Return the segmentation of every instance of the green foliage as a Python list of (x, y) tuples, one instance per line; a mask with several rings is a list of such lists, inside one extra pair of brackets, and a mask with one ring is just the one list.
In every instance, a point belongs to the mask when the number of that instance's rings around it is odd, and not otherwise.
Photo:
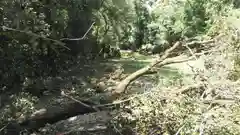
[(95, 13), (96, 22), (97, 22), (96, 26), (94, 29), (93, 33), (97, 38), (98, 43), (102, 46), (108, 46), (117, 47), (125, 44), (129, 44), (128, 39), (129, 41), (129, 36), (131, 35), (130, 30), (131, 32), (131, 23), (133, 19), (133, 16), (131, 6), (127, 4), (126, 3), (125, 1), (117, 2), (116, 0), (110, 1), (112, 0), (106, 0), (105, 2), (104, 0), (102, 7), (97, 11)]
[[(133, 30), (129, 39), (133, 39), (134, 43), (133, 47), (140, 48), (149, 44), (156, 46), (162, 49), (158, 49), (158, 53), (165, 50), (170, 45), (174, 42), (180, 39), (186, 38), (190, 38), (204, 34), (208, 31), (212, 23), (211, 16), (215, 14), (216, 9), (213, 9), (214, 1), (197, 0), (177, 1), (170, 0), (167, 6), (160, 2), (153, 3), (139, 0), (134, 0), (134, 13), (135, 11), (134, 21), (130, 22)], [(129, 43), (130, 47), (133, 45)], [(208, 9), (208, 7), (212, 7)]]
[(152, 13), (154, 17), (154, 19), (149, 26), (150, 29), (154, 29), (155, 26), (154, 34), (151, 34), (150, 39), (151, 44), (155, 45), (159, 45), (163, 47), (161, 48), (166, 48), (166, 44), (168, 46), (173, 42), (177, 40), (181, 37), (181, 32), (183, 31), (184, 27), (183, 23), (182, 22), (182, 18), (181, 18), (183, 13), (182, 13), (184, 8), (183, 7), (183, 3), (174, 3), (174, 2), (169, 5), (156, 7), (156, 10)]
[(179, 1), (172, 1), (168, 4), (170, 5), (163, 6), (159, 6), (159, 8), (153, 13), (155, 20), (153, 23), (156, 26), (158, 26), (158, 35), (157, 35), (159, 43), (165, 43), (170, 44), (181, 38), (190, 38), (205, 33), (208, 29), (208, 21), (210, 16), (207, 12), (206, 10), (206, 6), (208, 2), (204, 0), (188, 0), (183, 2)]
[(207, 6), (204, 4), (208, 3), (204, 0), (194, 0), (192, 1), (188, 1), (185, 5), (183, 20), (183, 22), (186, 28), (186, 32), (182, 33), (188, 37), (195, 36), (199, 33), (202, 33), (206, 31), (206, 29), (205, 29), (207, 25), (206, 21), (210, 19), (209, 18), (207, 15), (205, 7)]
[(139, 48), (144, 44), (148, 43), (147, 36), (148, 38), (148, 23), (152, 22), (151, 21), (150, 14), (146, 7), (145, 8), (146, 1), (142, 0), (138, 0), (134, 1), (135, 6), (136, 18), (134, 22), (133, 21), (134, 27), (134, 36), (135, 42), (134, 42), (136, 47)]
[(141, 28), (142, 32), (142, 38), (136, 38), (136, 40), (142, 39), (143, 41), (141, 46), (145, 46), (149, 44), (155, 46), (152, 51), (154, 52), (156, 47), (159, 52), (163, 51), (171, 45), (176, 41), (181, 39), (192, 38), (203, 35), (207, 33), (210, 34), (209, 30), (213, 31), (213, 26), (218, 26), (213, 24), (218, 19), (217, 16), (227, 14), (227, 12), (231, 7), (231, 3), (227, 1), (201, 0), (194, 0), (178, 1), (170, 0), (168, 4), (159, 3), (155, 3), (152, 5), (148, 3), (146, 7), (150, 8), (146, 11), (143, 18), (147, 18), (146, 23), (142, 23), (146, 26)]
[[(49, 65), (49, 62), (40, 60), (42, 58), (50, 56), (50, 48), (56, 49), (56, 46), (51, 42), (40, 37), (51, 36), (54, 30), (48, 22), (46, 18), (52, 18), (46, 15), (45, 10), (44, 3), (40, 1), (32, 1), (34, 2), (27, 1), (23, 3), (16, 1), (1, 1), (1, 7), (4, 13), (0, 15), (5, 19), (0, 21), (2, 25), (11, 28), (9, 29), (1, 29), (0, 33), (1, 41), (1, 63), (6, 63), (1, 66), (1, 88), (5, 87), (9, 87), (15, 83), (20, 83), (24, 80), (24, 76), (37, 76), (41, 74), (39, 69), (44, 69), (42, 66), (47, 63), (40, 64), (43, 62), (47, 62)], [(47, 58), (47, 60), (54, 61), (50, 59), (52, 58)], [(39, 35), (38, 37), (31, 33)], [(54, 53), (51, 57), (54, 57)], [(9, 81), (2, 81), (7, 80)]]

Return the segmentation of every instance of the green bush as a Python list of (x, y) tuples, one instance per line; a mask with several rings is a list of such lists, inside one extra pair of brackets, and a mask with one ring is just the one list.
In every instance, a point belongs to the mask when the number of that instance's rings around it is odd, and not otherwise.
[[(151, 43), (154, 46), (159, 46), (162, 48), (161, 51), (163, 51), (175, 42), (181, 39), (190, 38), (203, 35), (208, 31), (212, 23), (211, 19), (212, 13), (205, 8), (211, 3), (211, 1), (199, 0), (177, 1), (170, 0), (168, 5), (159, 4), (156, 8), (155, 6), (153, 11), (149, 11), (148, 16), (149, 21), (145, 23), (146, 27), (144, 33), (142, 45)], [(143, 17), (146, 18), (148, 17)], [(143, 29), (145, 28), (140, 28)]]

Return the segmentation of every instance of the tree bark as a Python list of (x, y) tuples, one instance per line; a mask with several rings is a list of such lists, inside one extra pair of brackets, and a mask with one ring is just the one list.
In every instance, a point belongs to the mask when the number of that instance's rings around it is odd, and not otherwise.
[[(100, 111), (98, 112), (91, 113), (84, 115), (80, 115), (69, 118), (65, 120), (60, 121), (52, 125), (56, 130), (57, 133), (66, 134), (88, 134), (85, 132), (88, 132), (94, 134), (101, 134), (98, 132), (106, 132), (109, 130), (107, 124), (113, 117), (110, 111)], [(47, 130), (43, 130), (46, 135)], [(52, 132), (51, 134), (53, 134)]]

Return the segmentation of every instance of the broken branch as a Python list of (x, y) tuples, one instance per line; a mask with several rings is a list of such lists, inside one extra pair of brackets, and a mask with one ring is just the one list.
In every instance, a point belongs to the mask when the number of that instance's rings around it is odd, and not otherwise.
[(204, 41), (193, 41), (185, 44), (188, 46), (194, 45), (197, 44), (205, 44), (214, 43), (214, 40), (208, 40)]
[(147, 66), (139, 70), (138, 70), (130, 75), (119, 83), (116, 88), (112, 93), (113, 97), (114, 98), (125, 91), (129, 84), (136, 79), (144, 74), (150, 70), (155, 66), (160, 64), (160, 66), (163, 66), (168, 64), (181, 62), (183, 61), (164, 61), (170, 54), (173, 50), (174, 50), (179, 46), (180, 46), (181, 43), (180, 42), (176, 42), (170, 49), (166, 50), (164, 55), (162, 57), (158, 58), (150, 64)]
[[(131, 74), (123, 80), (117, 85), (115, 89), (112, 93), (112, 98), (114, 98), (118, 97), (121, 93), (125, 92), (126, 89), (130, 83), (138, 78), (143, 75), (152, 70), (152, 68), (158, 65), (158, 67), (161, 67), (169, 64), (180, 63), (185, 62), (191, 60), (195, 58), (196, 60), (197, 56), (196, 55), (192, 53), (192, 57), (185, 59), (181, 60), (177, 60), (173, 58), (167, 59), (172, 51), (176, 49), (177, 47), (181, 45), (181, 43), (180, 42), (176, 42), (171, 48), (165, 51), (164, 55), (163, 55), (159, 58), (155, 59), (152, 63), (147, 66), (143, 68), (138, 70), (135, 72)], [(198, 42), (194, 41), (195, 42), (186, 43), (184, 46), (188, 47), (190, 45), (197, 44), (195, 43), (202, 44), (206, 44), (214, 42), (214, 40), (209, 40), (207, 41), (202, 41)]]
[(77, 41), (85, 39), (87, 34), (89, 33), (93, 26), (94, 26), (95, 22), (94, 21), (91, 25), (82, 37), (78, 38), (63, 38), (59, 40), (63, 41), (61, 40), (66, 40)]
[(62, 42), (57, 40), (53, 39), (43, 36), (37, 34), (32, 32), (25, 31), (12, 28), (5, 26), (1, 26), (2, 29), (5, 30), (17, 32), (23, 33), (31, 36), (44, 39), (50, 41), (54, 42), (67, 49), (70, 50), (69, 48), (64, 45), (66, 44)]
[(93, 106), (91, 106), (82, 102), (82, 101), (76, 99), (68, 95), (63, 91), (62, 90), (61, 95), (66, 97), (84, 106), (88, 108), (92, 108), (96, 111), (99, 111), (99, 109)]

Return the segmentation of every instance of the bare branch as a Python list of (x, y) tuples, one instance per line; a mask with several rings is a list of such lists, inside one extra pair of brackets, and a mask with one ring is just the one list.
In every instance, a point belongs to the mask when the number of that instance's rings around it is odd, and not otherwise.
[(180, 63), (186, 62), (194, 59), (194, 57), (188, 57), (190, 58), (182, 59), (170, 58), (165, 60), (162, 62), (158, 64), (157, 65), (161, 67), (167, 65), (171, 64)]
[(148, 71), (152, 69), (154, 66), (158, 65), (163, 66), (167, 64), (174, 63), (173, 61), (164, 61), (170, 54), (171, 52), (179, 46), (180, 46), (181, 43), (180, 42), (176, 42), (170, 49), (166, 50), (164, 55), (159, 58), (158, 58), (150, 64), (147, 66), (138, 70), (127, 77), (119, 83), (116, 87), (115, 91), (113, 91), (113, 97), (114, 99), (116, 95), (117, 96), (125, 91), (129, 84), (136, 79), (144, 74)]
[(12, 28), (5, 26), (1, 26), (2, 29), (5, 30), (17, 32), (23, 33), (31, 36), (44, 39), (50, 41), (54, 42), (69, 50), (71, 50), (69, 48), (64, 45), (66, 44), (62, 42), (57, 40), (53, 39), (43, 36), (37, 34), (32, 32), (25, 31)]
[(87, 34), (89, 33), (93, 26), (94, 26), (95, 22), (93, 22), (89, 28), (82, 37), (78, 38), (63, 38), (59, 40), (63, 41), (61, 40), (66, 40), (77, 41), (85, 39)]
[(214, 43), (214, 40), (207, 40), (205, 41), (193, 41), (185, 44), (185, 45), (190, 46), (196, 44), (205, 44)]
[(220, 105), (233, 104), (237, 102), (233, 99), (220, 99), (216, 100), (204, 100), (203, 103), (208, 104), (218, 104)]
[(100, 104), (95, 106), (96, 107), (105, 107), (109, 106), (116, 105), (130, 101), (138, 97), (139, 96), (134, 96), (127, 99), (123, 100), (121, 100), (116, 102), (104, 104)]
[(197, 59), (197, 57), (196, 56), (188, 45), (186, 44), (185, 46), (189, 51), (191, 54), (195, 59), (196, 61)]
[(9, 121), (7, 124), (3, 126), (0, 130), (0, 134), (9, 124)]
[(179, 89), (180, 88), (177, 88), (173, 90), (172, 91), (173, 94), (182, 94), (187, 92), (193, 89), (198, 89), (204, 86), (200, 83), (197, 84), (189, 85)]
[(200, 56), (208, 52), (200, 53), (196, 53), (195, 55), (188, 45), (191, 45), (196, 43), (201, 44), (205, 44), (209, 43), (214, 42), (213, 40), (209, 40), (207, 41), (202, 41), (186, 43), (185, 43), (184, 47), (185, 46), (188, 48), (192, 55), (193, 56), (185, 59), (168, 58), (171, 52), (176, 49), (176, 48), (182, 44), (181, 42), (177, 42), (170, 48), (164, 52), (164, 56), (163, 54), (162, 56), (157, 58), (151, 63), (145, 67), (140, 69), (137, 71), (133, 73), (124, 79), (116, 86), (114, 91), (112, 91), (112, 98), (114, 98), (118, 97), (121, 93), (125, 92), (126, 89), (130, 83), (139, 77), (143, 75), (149, 71), (153, 70), (151, 69), (158, 65), (158, 67), (161, 67), (169, 64), (180, 63), (195, 59), (197, 59), (197, 56)]
[(82, 105), (86, 107), (96, 109), (94, 110), (99, 111), (99, 109), (94, 106), (91, 106), (82, 102), (82, 101), (76, 99), (68, 95), (63, 91), (62, 90), (61, 95), (66, 97)]
[(180, 127), (175, 135), (179, 135), (179, 134), (181, 131), (185, 126), (185, 123), (184, 125)]

